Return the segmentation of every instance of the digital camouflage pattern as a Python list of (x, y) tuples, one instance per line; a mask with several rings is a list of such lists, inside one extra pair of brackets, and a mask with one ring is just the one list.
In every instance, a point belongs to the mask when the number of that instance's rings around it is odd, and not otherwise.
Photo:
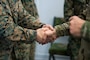
[(78, 60), (90, 60), (90, 22), (88, 21), (86, 21), (82, 28), (82, 32), (80, 33), (82, 33), (82, 37), (83, 39), (81, 41), (81, 45), (79, 53), (79, 57)]
[(57, 37), (64, 36), (65, 35), (69, 35), (69, 22), (68, 22), (58, 25), (55, 26), (56, 33)]
[(14, 49), (12, 53), (14, 59), (17, 60), (34, 60), (35, 47), (35, 42), (31, 44), (26, 43), (22, 42), (18, 42), (16, 46), (14, 46)]
[[(17, 42), (17, 43), (14, 47), (13, 52), (11, 52), (15, 55), (13, 56), (15, 60), (16, 57), (16, 60), (18, 59), (19, 60), (34, 60), (35, 52), (35, 42), (34, 42), (30, 44), (22, 42)], [(34, 0), (21, 0), (24, 7), (30, 14), (36, 18), (38, 18), (38, 16), (36, 6)]]
[(30, 14), (36, 18), (38, 18), (38, 11), (36, 7), (35, 1), (33, 0), (21, 0), (24, 7)]
[(23, 6), (21, 0), (0, 0), (0, 60), (15, 60), (13, 59), (12, 59), (14, 55), (11, 55), (13, 51), (14, 47), (13, 49), (13, 46), (17, 45), (17, 42), (25, 42), (32, 43), (35, 39), (36, 41), (36, 30), (34, 29), (40, 28), (43, 24), (39, 22), (39, 20), (34, 17), (27, 12)]
[[(89, 23), (85, 24), (84, 28), (81, 30), (85, 32), (81, 34), (87, 38), (77, 38), (70, 35), (69, 40), (68, 49), (69, 55), (70, 53), (71, 60), (90, 60), (90, 46), (89, 48), (90, 44), (90, 40), (89, 37), (90, 39), (89, 35), (90, 37), (89, 29), (87, 29), (90, 24)], [(69, 21), (69, 18), (74, 15), (78, 16), (83, 19), (87, 21), (89, 21), (90, 19), (90, 0), (65, 0), (64, 7), (64, 13), (66, 22)], [(69, 25), (64, 23), (65, 24), (62, 28), (62, 25), (59, 25), (55, 27), (57, 32), (58, 32), (57, 35), (59, 36), (63, 35), (61, 36), (65, 35), (68, 35), (70, 33), (66, 34), (65, 32), (68, 32), (67, 28), (63, 29), (66, 25), (67, 26)]]
[(86, 21), (83, 26), (81, 32), (82, 37), (88, 41), (86, 42), (90, 42), (90, 36), (89, 38), (90, 32), (90, 22), (88, 21)]

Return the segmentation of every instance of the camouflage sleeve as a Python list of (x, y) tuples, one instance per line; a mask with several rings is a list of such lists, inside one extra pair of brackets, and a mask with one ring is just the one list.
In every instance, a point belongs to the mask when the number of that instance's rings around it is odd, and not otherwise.
[[(65, 0), (64, 5), (64, 17), (65, 21), (68, 21), (70, 16), (74, 15), (74, 13), (73, 9), (74, 11), (73, 6), (73, 0)], [(67, 22), (59, 25), (57, 25), (55, 26), (56, 32), (57, 37), (67, 35), (71, 34), (69, 32), (69, 22)]]
[(82, 38), (83, 38), (89, 42), (90, 42), (90, 22), (86, 21), (81, 30), (81, 32)]
[[(1, 4), (0, 4), (0, 38), (2, 38), (7, 40), (12, 40), (12, 41), (20, 41), (20, 40), (23, 40), (23, 41), (29, 41), (29, 42), (32, 42), (33, 41), (36, 40), (36, 31), (35, 30), (31, 30), (32, 29), (23, 28), (15, 23), (14, 23), (14, 19), (12, 18), (12, 15), (10, 14), (11, 13), (8, 4), (6, 4), (4, 2), (3, 3), (2, 2), (0, 2)], [(25, 20), (28, 16), (27, 17), (25, 17)], [(33, 18), (32, 20), (35, 19)], [(32, 23), (33, 23), (34, 21)], [(22, 13), (23, 14), (23, 13)], [(24, 13), (25, 14), (25, 13)], [(30, 16), (29, 16), (30, 17)]]
[(43, 26), (44, 24), (40, 22), (41, 21), (30, 14), (28, 14), (30, 13), (26, 11), (21, 2), (19, 5), (19, 18), (20, 22), (19, 25), (25, 27), (26, 28), (33, 29), (37, 29)]
[(55, 26), (56, 33), (57, 37), (64, 36), (65, 35), (69, 35), (69, 22), (68, 22), (58, 25)]
[(64, 16), (65, 20), (69, 21), (68, 20), (70, 16), (71, 17), (73, 14), (74, 16), (74, 11), (73, 4), (73, 0), (65, 0), (64, 5)]

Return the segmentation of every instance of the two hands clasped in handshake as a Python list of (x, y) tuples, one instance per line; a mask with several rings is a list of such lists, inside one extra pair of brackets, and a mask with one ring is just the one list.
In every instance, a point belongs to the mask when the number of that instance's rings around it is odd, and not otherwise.
[[(39, 42), (41, 44), (45, 44), (49, 42), (53, 42), (57, 37), (58, 39), (56, 32), (56, 30), (50, 25), (45, 25), (41, 28), (37, 29), (37, 42)], [(77, 37), (81, 37), (81, 31), (82, 27), (86, 21), (77, 16), (72, 16), (71, 18), (70, 16), (69, 23), (69, 31), (71, 35)]]
[(37, 42), (39, 42), (41, 44), (45, 44), (49, 42), (53, 42), (56, 38), (56, 32), (54, 28), (50, 25), (43, 25), (43, 27), (38, 29), (37, 30)]

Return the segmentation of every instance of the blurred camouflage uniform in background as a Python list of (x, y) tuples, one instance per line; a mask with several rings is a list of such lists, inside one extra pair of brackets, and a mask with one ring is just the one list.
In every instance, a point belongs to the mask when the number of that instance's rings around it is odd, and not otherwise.
[[(27, 53), (31, 51), (30, 50), (26, 48), (30, 48), (30, 45), (29, 44), (34, 42), (35, 39), (36, 41), (36, 29), (40, 28), (41, 26), (42, 28), (43, 23), (40, 23), (39, 20), (34, 17), (27, 12), (23, 6), (21, 0), (0, 0), (0, 60), (30, 60), (27, 56), (27, 55), (29, 56), (33, 53)], [(28, 44), (27, 45), (27, 46), (23, 44), (22, 45), (20, 44), (25, 42), (26, 43), (30, 43)], [(22, 53), (23, 51), (24, 55)], [(21, 53), (18, 53), (19, 52)], [(14, 54), (15, 53), (17, 54)]]
[[(31, 43), (32, 44), (21, 42), (16, 42), (19, 44), (15, 46), (13, 51), (12, 54), (13, 52), (16, 56), (16, 59), (23, 60), (34, 60), (35, 54), (35, 42)], [(30, 14), (36, 18), (38, 18), (38, 16), (36, 6), (34, 0), (21, 0), (24, 7)], [(13, 57), (14, 58), (15, 58), (14, 54)]]
[[(90, 33), (89, 32), (90, 32), (87, 28), (86, 30), (85, 27), (81, 30), (84, 31), (85, 31), (85, 32), (81, 34), (84, 35), (85, 37), (86, 37), (87, 36), (86, 40), (85, 38), (78, 38), (74, 37), (71, 35), (69, 37), (68, 52), (71, 58), (71, 60), (90, 60), (90, 46), (89, 48), (90, 44), (90, 38), (89, 40), (90, 37), (88, 39), (88, 36), (90, 36)], [(68, 20), (69, 22), (69, 18), (74, 15), (78, 16), (83, 19), (87, 21), (90, 21), (90, 0), (65, 0), (64, 7), (64, 13), (65, 17), (64, 17), (67, 23)], [(69, 30), (69, 24), (65, 23), (64, 24), (55, 26), (56, 32), (57, 30), (57, 35), (59, 36), (68, 35), (69, 33), (68, 34)], [(86, 25), (84, 26), (90, 25), (89, 23), (88, 24), (84, 24)], [(86, 36), (85, 36), (85, 34), (88, 34)], [(86, 31), (88, 31), (87, 33)]]

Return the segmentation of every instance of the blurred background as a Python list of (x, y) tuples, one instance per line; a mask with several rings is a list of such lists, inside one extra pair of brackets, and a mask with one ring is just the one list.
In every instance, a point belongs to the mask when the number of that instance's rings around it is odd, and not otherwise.
[[(63, 12), (64, 0), (35, 0), (35, 1), (38, 11), (41, 22), (48, 24), (53, 25), (53, 20), (55, 16), (58, 17), (62, 17), (63, 19), (64, 15), (63, 17)], [(48, 52), (51, 45), (50, 43), (43, 45), (41, 45), (36, 42), (35, 53), (35, 60), (48, 60), (49, 58), (49, 53)], [(59, 42), (67, 44), (68, 42), (67, 38), (68, 40), (68, 36), (65, 36), (63, 37), (58, 38), (55, 42)], [(59, 56), (61, 55), (55, 55), (56, 60), (69, 60), (69, 57), (65, 56), (61, 56), (63, 55)]]

